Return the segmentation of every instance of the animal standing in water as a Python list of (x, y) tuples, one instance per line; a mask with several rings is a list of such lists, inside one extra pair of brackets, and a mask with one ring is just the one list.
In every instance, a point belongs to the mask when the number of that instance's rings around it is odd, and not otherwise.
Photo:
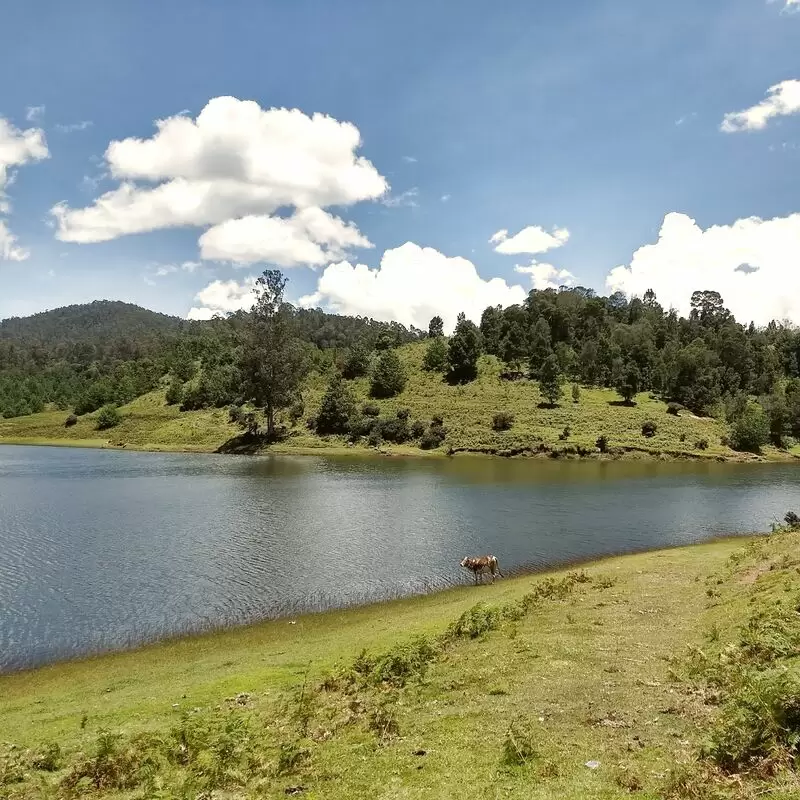
[(491, 574), (493, 584), (496, 576), (504, 577), (500, 571), (498, 561), (496, 557), (492, 555), (477, 557), (466, 557), (460, 562), (460, 566), (472, 571), (477, 585), (479, 576), (487, 573)]

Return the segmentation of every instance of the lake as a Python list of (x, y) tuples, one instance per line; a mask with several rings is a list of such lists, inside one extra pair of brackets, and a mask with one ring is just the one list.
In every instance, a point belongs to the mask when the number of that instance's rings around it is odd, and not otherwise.
[(793, 465), (750, 465), (710, 463), (514, 461), (495, 459), (386, 459), (371, 457), (240, 457), (0, 446), (0, 671), (8, 671), (195, 630), (439, 588), (469, 579), (457, 565), (463, 556), (494, 552), (505, 570), (536, 568), (614, 553), (690, 543), (721, 535), (765, 530), (791, 508), (800, 510), (800, 469)]

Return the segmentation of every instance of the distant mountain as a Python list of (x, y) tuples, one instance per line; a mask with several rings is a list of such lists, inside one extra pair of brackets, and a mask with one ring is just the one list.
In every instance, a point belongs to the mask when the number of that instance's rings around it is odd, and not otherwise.
[(189, 324), (180, 318), (159, 313), (125, 302), (101, 300), (86, 304), (67, 306), (25, 317), (13, 317), (0, 321), (0, 340), (19, 342), (29, 346), (35, 343), (46, 348), (65, 342), (94, 344), (127, 338), (139, 339), (143, 335), (148, 336), (178, 332)]

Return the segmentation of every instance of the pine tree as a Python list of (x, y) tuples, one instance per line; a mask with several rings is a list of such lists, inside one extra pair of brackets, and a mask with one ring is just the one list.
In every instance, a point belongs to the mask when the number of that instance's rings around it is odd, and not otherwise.
[(354, 398), (340, 375), (336, 374), (331, 380), (324, 396), (317, 416), (316, 427), (317, 432), (321, 434), (346, 434), (349, 430), (349, 422), (355, 411), (356, 406)]
[(387, 398), (395, 396), (401, 393), (405, 387), (407, 380), (407, 374), (395, 350), (385, 350), (373, 368), (370, 393), (373, 398)]
[(454, 333), (449, 342), (448, 355), (449, 370), (448, 379), (451, 383), (465, 383), (475, 380), (477, 376), (477, 365), (481, 350), (481, 341), (480, 332), (475, 324), (467, 320), (464, 313), (460, 313)]
[(531, 341), (530, 362), (530, 372), (532, 377), (538, 377), (546, 361), (552, 353), (550, 326), (542, 316), (537, 321), (534, 329)]
[(551, 353), (545, 361), (540, 372), (539, 388), (542, 395), (552, 407), (554, 406), (562, 396), (559, 362), (557, 356)]

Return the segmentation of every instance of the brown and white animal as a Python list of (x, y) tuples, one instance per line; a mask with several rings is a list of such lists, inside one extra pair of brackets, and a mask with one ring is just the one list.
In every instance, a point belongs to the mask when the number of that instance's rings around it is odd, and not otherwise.
[(493, 584), (496, 576), (504, 577), (500, 571), (498, 561), (496, 557), (492, 555), (477, 557), (466, 557), (460, 562), (460, 566), (465, 568), (473, 572), (476, 585), (479, 577), (486, 573), (491, 574)]

